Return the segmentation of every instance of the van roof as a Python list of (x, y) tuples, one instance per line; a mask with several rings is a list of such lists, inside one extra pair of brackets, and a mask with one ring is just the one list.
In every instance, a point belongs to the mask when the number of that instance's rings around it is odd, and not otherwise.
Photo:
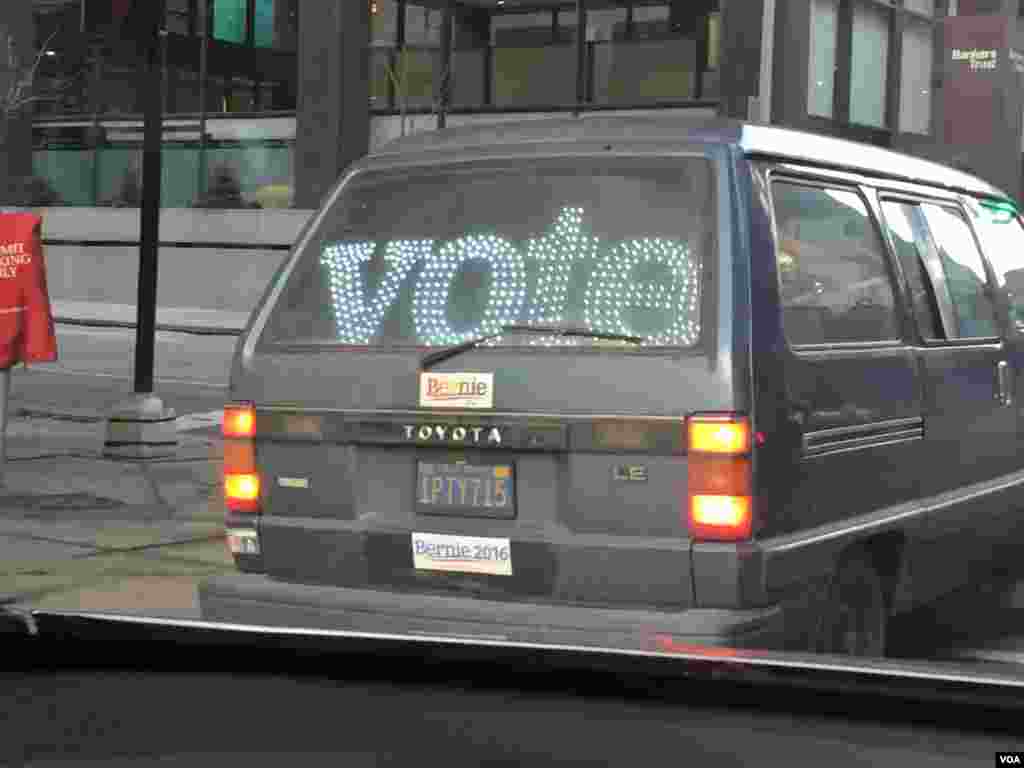
[(935, 162), (874, 146), (797, 130), (719, 118), (676, 116), (614, 116), (590, 114), (581, 117), (529, 119), (420, 132), (385, 144), (371, 153), (370, 158), (444, 151), (448, 152), (514, 145), (561, 145), (574, 142), (616, 142), (620, 144), (665, 143), (706, 143), (738, 147), (749, 156), (764, 156), (930, 184), (976, 194), (1010, 198), (1004, 192), (975, 176)]

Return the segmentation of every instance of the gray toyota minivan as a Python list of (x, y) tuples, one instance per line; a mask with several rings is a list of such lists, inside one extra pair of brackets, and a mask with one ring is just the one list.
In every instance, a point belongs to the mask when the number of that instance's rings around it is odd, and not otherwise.
[(679, 118), (593, 117), (492, 125), (419, 134), (387, 145), (350, 168), (307, 226), (255, 310), (236, 350), (224, 423), (226, 530), (238, 573), (211, 579), (199, 587), (203, 619), (234, 623), (641, 649), (699, 646), (788, 648), (859, 655), (883, 655), (889, 619), (1012, 562), (1023, 536), (1024, 462), (1020, 372), (1024, 366), (1024, 301), (1014, 289), (1024, 266), (1024, 231), (1012, 198), (971, 175), (883, 149), (769, 126)]

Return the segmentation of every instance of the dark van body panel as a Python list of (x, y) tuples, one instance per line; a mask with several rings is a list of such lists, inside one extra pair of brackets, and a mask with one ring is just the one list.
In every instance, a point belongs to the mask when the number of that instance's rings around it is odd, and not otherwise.
[[(1021, 372), (1019, 333), (1009, 327), (1002, 312), (1002, 339), (992, 344), (921, 344), (905, 294), (901, 298), (905, 330), (901, 344), (852, 350), (835, 347), (817, 352), (794, 352), (759, 324), (754, 325), (755, 401), (763, 419), (767, 402), (778, 402), (778, 382), (785, 382), (788, 402), (777, 411), (786, 449), (771, 457), (784, 477), (771, 504), (775, 528), (762, 540), (761, 582), (747, 593), (768, 601), (828, 570), (842, 550), (868, 542), (881, 542), (882, 559), (890, 563), (892, 611), (902, 611), (937, 598), (1009, 561), (1015, 520), (1024, 504), (1024, 480), (1019, 408), (1008, 409), (998, 404), (996, 366), (1002, 359)], [(867, 185), (869, 199), (875, 187), (926, 199), (958, 199), (943, 189), (833, 171), (824, 167), (797, 166), (780, 162), (786, 176)], [(779, 311), (769, 301), (772, 332), (779, 327)], [(794, 445), (793, 431), (799, 432), (800, 446)], [(773, 284), (764, 294), (778, 296)], [(871, 204), (875, 218), (881, 216), (877, 205)], [(775, 258), (764, 261), (774, 270)]]
[[(524, 355), (497, 348), (474, 351), (472, 359), (458, 358), (435, 367), (434, 371), (500, 371), (501, 381), (495, 380), (494, 411), (548, 414), (604, 414), (685, 416), (687, 408), (680, 403), (686, 398), (707, 403), (707, 410), (729, 410), (745, 398), (742, 390), (734, 390), (731, 352), (715, 362), (716, 355), (662, 355), (615, 353), (615, 363), (626, 362), (621, 373), (612, 379), (607, 376), (609, 357), (593, 350), (577, 355), (569, 367), (559, 353), (529, 352), (529, 376), (514, 367), (523, 363)], [(265, 405), (299, 403), (308, 410), (326, 409), (374, 411), (405, 410), (415, 405), (418, 393), (418, 355), (322, 349), (315, 352), (320, 363), (315, 375), (308, 370), (309, 350), (257, 356), (240, 379), (246, 398)], [(331, 385), (325, 386), (323, 376), (329, 370)], [(339, 406), (339, 393), (344, 396), (344, 407)]]
[[(626, 645), (630, 623), (707, 643), (772, 645), (762, 633), (769, 624), (788, 639), (803, 638), (823, 607), (822, 590), (845, 552), (867, 550), (887, 583), (888, 611), (899, 612), (946, 593), (1013, 550), (1024, 493), (1021, 410), (1024, 399), (1024, 343), (1007, 318), (1005, 292), (996, 280), (1002, 338), (983, 345), (922, 342), (908, 295), (907, 279), (884, 230), (879, 189), (955, 201), (961, 196), (1006, 198), (1001, 192), (964, 173), (882, 150), (775, 128), (718, 122), (682, 128), (672, 122), (618, 119), (537, 123), (409, 137), (353, 169), (423, 167), (458, 159), (568, 157), (603, 151), (614, 157), (705, 153), (716, 160), (717, 254), (707, 273), (703, 345), (692, 352), (582, 349), (568, 359), (558, 351), (481, 348), (439, 364), (437, 372), (495, 373), (493, 409), (437, 411), (417, 406), (418, 354), (339, 347), (269, 347), (257, 340), (288, 269), (284, 266), (235, 351), (231, 397), (256, 403), (256, 462), (266, 481), (261, 487), (259, 575), (216, 579), (200, 591), (205, 615), (237, 622), (251, 603), (286, 622), (390, 630), (487, 632), (501, 635), (501, 615), (533, 632), (605, 634)], [(890, 271), (898, 333), (888, 341), (793, 345), (785, 332), (773, 180), (780, 178), (852, 190), (863, 198)], [(752, 423), (753, 535), (748, 542), (716, 543), (692, 540), (687, 526), (688, 468), (684, 420), (696, 411), (744, 414)], [(417, 463), (454, 461), (515, 466), (517, 500), (514, 515), (427, 515), (417, 507)], [(408, 542), (411, 531), (509, 539), (514, 563), (512, 576), (423, 572), (415, 566)], [(418, 444), (418, 428), (459, 424), (502, 430), (501, 445)], [(998, 403), (996, 368), (1003, 361), (1013, 371), (1014, 403)], [(560, 608), (566, 625), (551, 619)]]
[[(752, 189), (749, 221), (753, 250), (751, 288), (751, 347), (756, 426), (767, 438), (758, 455), (758, 500), (762, 526), (758, 545), (752, 548), (695, 543), (693, 556), (698, 605), (707, 606), (772, 604), (826, 576), (841, 551), (879, 541), (892, 578), (891, 610), (902, 611), (940, 596), (1008, 561), (1017, 517), (1024, 504), (1024, 465), (1019, 406), (1009, 411), (995, 402), (997, 361), (1007, 360), (1015, 372), (1022, 370), (1020, 334), (1004, 325), (1006, 338), (988, 348), (959, 345), (936, 348), (921, 344), (913, 330), (913, 317), (902, 296), (903, 341), (875, 346), (845, 345), (793, 352), (782, 333), (768, 176), (761, 169), (774, 165), (760, 157), (751, 172)], [(870, 177), (786, 162), (777, 163), (787, 177), (815, 181), (834, 179), (837, 184), (871, 184)], [(944, 190), (888, 180), (877, 185), (923, 196), (950, 195)]]

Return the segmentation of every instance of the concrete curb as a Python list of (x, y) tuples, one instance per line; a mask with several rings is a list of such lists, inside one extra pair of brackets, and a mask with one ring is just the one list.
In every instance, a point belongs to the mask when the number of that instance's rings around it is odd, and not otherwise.
[(16, 406), (12, 407), (11, 418), (40, 419), (59, 421), (65, 421), (85, 424), (90, 423), (97, 423), (105, 421), (106, 416), (95, 411), (87, 409), (62, 409), (45, 408), (37, 406)]
[[(161, 306), (157, 305), (157, 325), (181, 328), (201, 328), (223, 330), (242, 329), (246, 327), (252, 310), (209, 309), (201, 306)], [(53, 300), (53, 315), (57, 322), (115, 324), (134, 326), (138, 318), (138, 308), (133, 304), (120, 304), (113, 302)]]
[[(240, 327), (218, 327), (198, 325), (175, 325), (159, 323), (155, 325), (155, 331), (164, 332), (210, 336), (240, 336), (244, 329)], [(136, 329), (136, 323), (124, 321), (91, 319), (80, 319), (64, 317), (55, 317), (54, 322), (58, 325), (64, 325), (99, 328)]]

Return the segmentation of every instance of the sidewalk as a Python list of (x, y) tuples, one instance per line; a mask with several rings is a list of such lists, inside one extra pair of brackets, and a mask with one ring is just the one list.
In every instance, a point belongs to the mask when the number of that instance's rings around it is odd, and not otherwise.
[(223, 505), (220, 487), (220, 439), (215, 429), (194, 421), (181, 424), (197, 431), (179, 431), (179, 449), (173, 458), (139, 462), (107, 459), (101, 455), (105, 424), (100, 414), (59, 414), (14, 412), (7, 432), (8, 460), (0, 493), (0, 606), (22, 610), (37, 608), (143, 613), (158, 616), (199, 618), (195, 587), (205, 577), (234, 569), (223, 540)]

